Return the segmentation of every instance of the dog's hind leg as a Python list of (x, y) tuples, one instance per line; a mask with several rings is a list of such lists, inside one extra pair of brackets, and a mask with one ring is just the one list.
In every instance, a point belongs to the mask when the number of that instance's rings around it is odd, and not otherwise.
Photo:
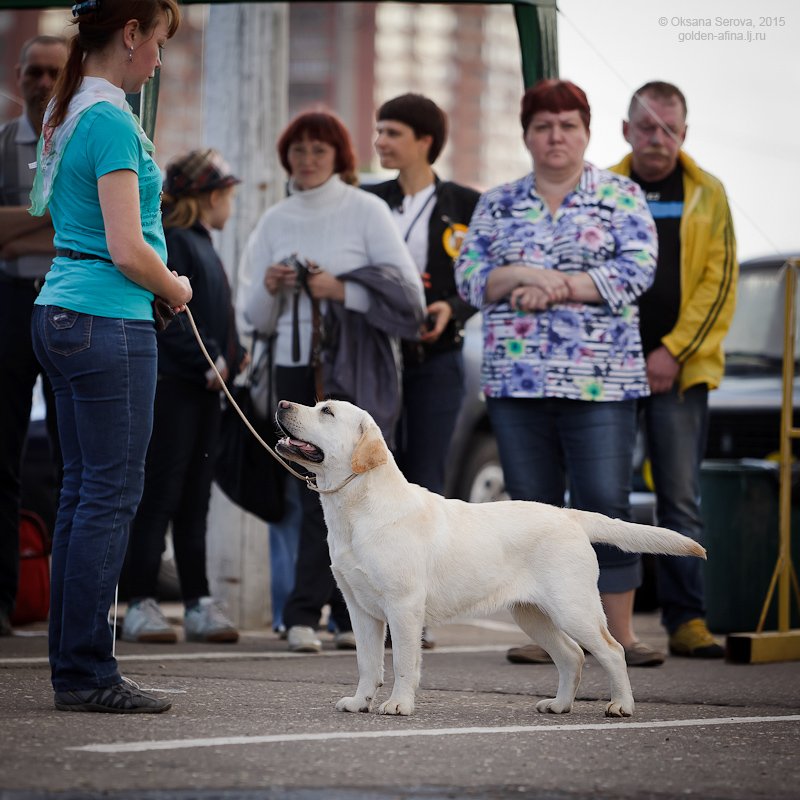
[(356, 641), (356, 653), (359, 678), (355, 696), (341, 698), (336, 704), (336, 710), (351, 712), (368, 712), (377, 691), (383, 683), (384, 667), (384, 643), (386, 632), (385, 622), (371, 615), (359, 605), (346, 583), (337, 575), (337, 581), (345, 598)]
[(408, 715), (413, 714), (415, 703), (415, 694), (420, 681), (421, 661), (421, 645), (424, 616), (424, 605), (420, 603), (392, 609), (387, 618), (392, 638), (392, 649), (394, 680), (393, 688), (389, 699), (379, 707), (379, 714)]
[(610, 680), (611, 700), (606, 708), (605, 715), (613, 717), (630, 717), (634, 710), (634, 700), (627, 671), (623, 647), (612, 637), (607, 628), (602, 612), (595, 623), (591, 618), (592, 614), (587, 614), (575, 624), (566, 623), (565, 629), (588, 651), (595, 657), (607, 674)]
[(556, 623), (571, 637), (596, 658), (609, 677), (611, 689), (611, 700), (606, 709), (606, 716), (623, 717), (631, 716), (634, 709), (634, 702), (624, 656), (624, 649), (609, 633), (599, 596), (584, 596), (581, 601), (570, 606), (561, 604), (553, 612)]
[(558, 670), (559, 680), (556, 698), (540, 700), (536, 705), (538, 712), (561, 713), (569, 713), (572, 709), (572, 705), (580, 682), (584, 656), (580, 647), (556, 626), (548, 615), (538, 607), (530, 604), (518, 604), (510, 608), (510, 612), (519, 626), (533, 639), (550, 654)]

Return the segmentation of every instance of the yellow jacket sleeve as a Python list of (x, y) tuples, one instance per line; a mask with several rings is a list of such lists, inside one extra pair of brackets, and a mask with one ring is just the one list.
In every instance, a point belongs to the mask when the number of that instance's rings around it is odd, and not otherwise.
[[(735, 237), (731, 215), (724, 188), (720, 181), (700, 168), (688, 155), (681, 151), (679, 155), (684, 177), (684, 207), (680, 229), (680, 253), (681, 299), (678, 319), (673, 329), (662, 339), (662, 343), (681, 364), (680, 387), (682, 391), (696, 384), (705, 383), (712, 389), (720, 384), (724, 371), (724, 353), (722, 344), (730, 326), (734, 313), (738, 272)], [(631, 159), (630, 155), (611, 169), (622, 174), (630, 175)]]

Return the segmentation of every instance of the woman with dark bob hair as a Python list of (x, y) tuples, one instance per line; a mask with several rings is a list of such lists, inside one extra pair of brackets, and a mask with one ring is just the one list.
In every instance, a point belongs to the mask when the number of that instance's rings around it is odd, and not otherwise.
[(56, 257), (34, 306), (32, 331), (35, 353), (53, 385), (64, 470), (60, 502), (53, 536), (49, 652), (56, 708), (68, 712), (157, 713), (170, 709), (170, 701), (144, 693), (120, 675), (113, 651), (113, 634), (108, 618), (126, 551), (130, 525), (142, 494), (145, 457), (152, 430), (157, 354), (153, 307), (154, 295), (179, 312), (192, 297), (189, 281), (166, 268), (167, 253), (160, 213), (161, 174), (151, 155), (154, 149), (126, 102), (126, 93), (137, 93), (160, 65), (161, 50), (178, 29), (180, 14), (175, 0), (83, 0), (71, 9), (78, 29), (44, 118), (31, 201), (34, 215), (49, 207), (55, 231)]
[[(522, 135), (533, 162), (533, 171), (519, 180), (487, 191), (479, 201), (456, 266), (457, 282), (463, 299), (482, 309), (484, 338), (482, 382), (510, 497), (562, 506), (568, 489), (571, 506), (623, 519), (630, 518), (629, 497), (636, 426), (636, 398), (649, 394), (638, 324), (637, 299), (654, 280), (657, 248), (655, 226), (642, 193), (634, 182), (598, 168), (583, 159), (589, 141), (590, 109), (584, 91), (569, 81), (543, 79), (525, 92), (521, 106)], [(636, 639), (631, 623), (635, 588), (641, 582), (639, 556), (606, 546), (596, 546), (600, 566), (599, 587), (611, 633), (623, 647), (628, 665), (662, 664), (664, 655)], [(536, 644), (509, 650), (509, 660), (525, 663), (549, 662), (549, 655)], [(533, 639), (548, 642), (547, 622), (526, 614), (517, 620)]]
[[(262, 334), (273, 337), (276, 397), (307, 404), (326, 398), (348, 399), (371, 413), (390, 444), (400, 410), (399, 341), (416, 338), (426, 310), (421, 279), (384, 201), (355, 187), (355, 158), (349, 134), (340, 120), (326, 110), (303, 113), (291, 122), (278, 140), (278, 154), (289, 176), (289, 196), (265, 212), (249, 239), (240, 273), (244, 276), (239, 297), (246, 321)], [(316, 633), (323, 605), (331, 604), (338, 648), (355, 646), (347, 609), (332, 577), (321, 505), (316, 494), (301, 488), (302, 518), (294, 587), (282, 612), (291, 651), (318, 652), (322, 647)]]

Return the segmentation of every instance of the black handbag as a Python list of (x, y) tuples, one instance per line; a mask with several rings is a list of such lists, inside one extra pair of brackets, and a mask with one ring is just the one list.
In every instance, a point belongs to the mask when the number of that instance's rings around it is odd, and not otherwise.
[[(277, 522), (283, 517), (285, 510), (285, 489), (286, 469), (263, 447), (246, 426), (232, 405), (224, 398), (218, 450), (215, 465), (215, 481), (232, 502), (267, 522)], [(262, 357), (251, 362), (244, 384), (230, 386), (231, 394), (242, 411), (261, 437), (273, 448), (278, 438), (272, 413), (272, 376), (271, 340), (266, 340)], [(259, 377), (266, 377), (268, 389), (265, 398), (265, 409), (257, 409), (252, 390)], [(252, 352), (254, 355), (257, 338), (254, 334)]]

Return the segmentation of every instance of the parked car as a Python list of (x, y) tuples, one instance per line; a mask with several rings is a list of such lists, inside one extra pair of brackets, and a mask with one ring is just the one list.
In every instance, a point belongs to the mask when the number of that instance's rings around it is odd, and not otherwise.
[[(720, 387), (709, 395), (709, 432), (706, 458), (759, 459), (775, 457), (779, 449), (780, 416), (781, 412), (784, 311), (784, 284), (782, 268), (792, 253), (748, 260), (741, 264), (736, 311), (725, 345), (727, 357), (725, 375)], [(446, 494), (472, 502), (484, 502), (507, 498), (498, 452), (480, 385), (482, 343), (480, 315), (475, 315), (466, 325), (464, 346), (466, 397), (456, 427), (448, 461), (452, 467), (447, 477)], [(631, 499), (634, 518), (643, 522), (652, 522), (653, 500), (649, 483), (645, 448), (640, 435), (634, 456), (634, 492)], [(800, 377), (795, 377), (794, 408), (800, 408)], [(800, 455), (800, 444), (795, 440), (796, 455)], [(795, 332), (795, 342), (800, 343), (799, 328)], [(796, 344), (796, 353), (800, 353), (800, 344)]]

